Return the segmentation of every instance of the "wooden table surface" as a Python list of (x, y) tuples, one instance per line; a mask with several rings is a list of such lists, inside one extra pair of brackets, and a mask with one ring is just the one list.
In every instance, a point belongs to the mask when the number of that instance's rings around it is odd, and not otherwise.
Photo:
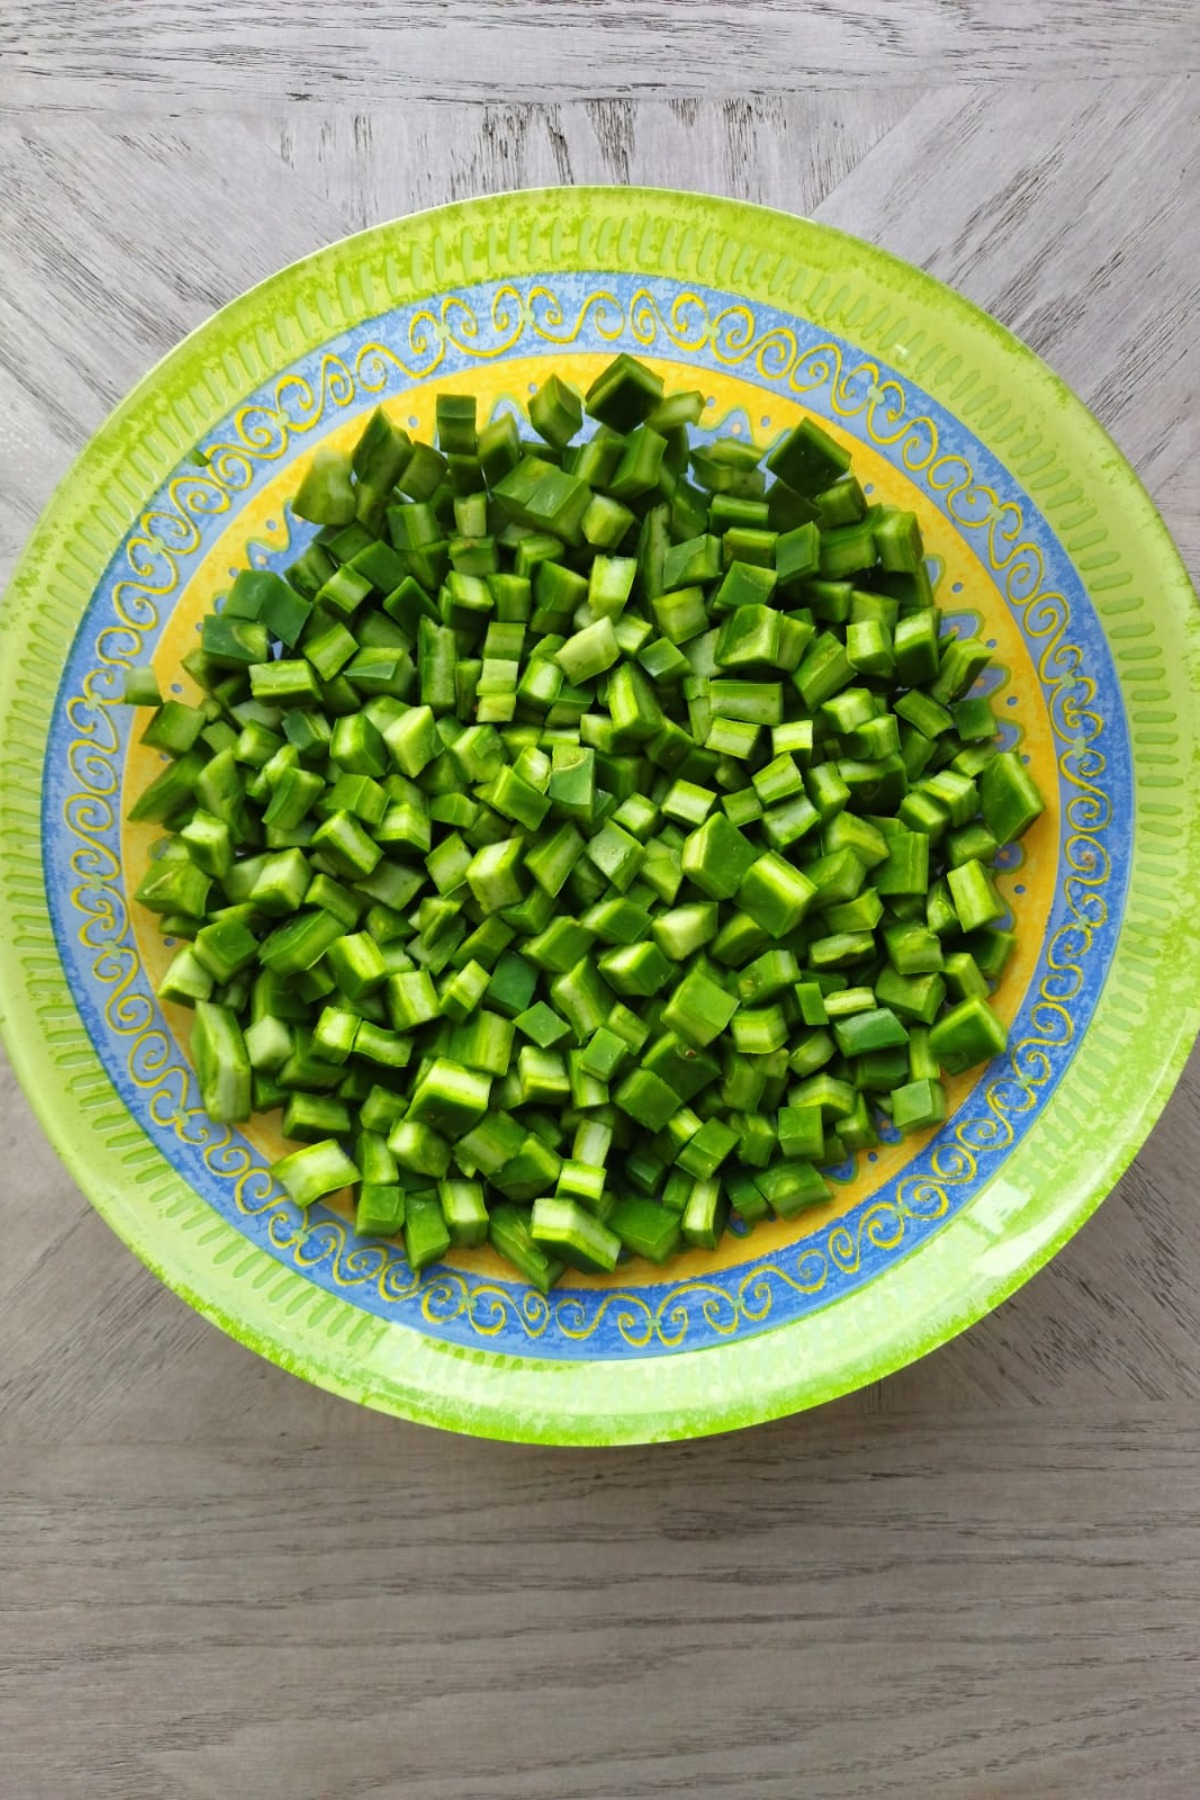
[[(0, 1793), (8, 1800), (574, 1800), (926, 1797), (1192, 1800), (1200, 1790), (1200, 1067), (1195, 1063), (1149, 1143), (1097, 1216), (1048, 1269), (990, 1319), (918, 1366), (826, 1410), (718, 1441), (599, 1454), (490, 1446), (395, 1423), (309, 1389), (218, 1334), (157, 1285), (91, 1212), (50, 1152), (11, 1077), (0, 1090)], [(1194, 1), (862, 0), (852, 6), (688, 0), (442, 0), (442, 4), (5, 0), (0, 28), (0, 578), (72, 457), (133, 380), (211, 311), (281, 264), (354, 228), (457, 196), (547, 182), (649, 182), (744, 196), (842, 225), (912, 259), (989, 308), (1031, 342), (1093, 407), (1147, 483), (1194, 571), (1199, 560), (1200, 15)]]

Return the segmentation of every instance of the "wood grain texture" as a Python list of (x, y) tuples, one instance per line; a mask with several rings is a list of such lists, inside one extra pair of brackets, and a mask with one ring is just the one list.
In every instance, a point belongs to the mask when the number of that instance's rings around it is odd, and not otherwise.
[[(1195, 1800), (1200, 1749), (1200, 1209), (1200, 1056), (1145, 1149), (1094, 1219), (1042, 1275), (971, 1332), (911, 1369), (821, 1412), (731, 1438), (651, 1450), (558, 1453), (459, 1441), (365, 1413), (300, 1384), (219, 1335), (153, 1282), (92, 1213), (45, 1145), (11, 1076), (0, 1077), (0, 1795), (18, 1800), (218, 1800), (828, 1800)], [(105, 72), (82, 7), (6, 8), (30, 68), (0, 67), (0, 341), (0, 580), (70, 457), (116, 399), (181, 334), (260, 275), (347, 229), (463, 194), (548, 181), (641, 180), (727, 192), (827, 218), (914, 258), (990, 307), (1032, 341), (1094, 406), (1139, 467), (1196, 569), (1200, 556), (1195, 325), (1200, 239), (1194, 89), (1153, 61), (1188, 9), (1153, 6), (1121, 78), (957, 86), (934, 68), (941, 31), (982, 30), (980, 10), (909, 4), (868, 15), (824, 9), (844, 34), (880, 38), (894, 10), (909, 77), (877, 90), (641, 103), (604, 93), (609, 30), (642, 31), (657, 6), (624, 6), (594, 39), (588, 104), (254, 105), (237, 31), (281, 26), (285, 9), (228, 9), (231, 49), (204, 65), (190, 32), (121, 39), (129, 9), (116, 4)], [(373, 39), (367, 7), (348, 62), (361, 85)], [(121, 83), (142, 88), (135, 109), (104, 110)], [(326, 11), (324, 44), (341, 49), (348, 29)], [(468, 93), (469, 60), (438, 91)], [(306, 8), (286, 9), (294, 58)], [(1111, 8), (1110, 53), (1127, 16)], [(222, 81), (229, 112), (207, 104)]]
[(466, 0), (361, 0), (354, 8), (331, 8), (321, 0), (216, 0), (182, 9), (163, 0), (7, 0), (5, 45), (0, 48), (0, 83), (8, 106), (199, 105), (215, 101), (253, 107), (272, 100), (365, 104), (432, 97), (476, 102), (790, 91), (820, 82), (836, 86), (873, 86), (894, 79), (942, 84), (1016, 76), (1073, 79), (1126, 72), (1165, 75), (1195, 69), (1200, 61), (1200, 23), (1191, 0), (969, 0), (891, 0), (844, 5), (832, 0)]

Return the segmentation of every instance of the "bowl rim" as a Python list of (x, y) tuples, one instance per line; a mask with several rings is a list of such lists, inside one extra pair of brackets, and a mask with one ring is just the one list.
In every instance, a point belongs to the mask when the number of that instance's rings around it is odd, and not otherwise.
[[(828, 226), (748, 203), (666, 189), (589, 187), (522, 190), (427, 210), (346, 236), (266, 278), (197, 327), (149, 371), (95, 433), (53, 494), (12, 576), (0, 618), (0, 758), (10, 778), (0, 786), (0, 1036), (42, 1127), (90, 1201), (144, 1263), (194, 1308), (257, 1352), (328, 1389), (405, 1417), (485, 1436), (551, 1443), (613, 1443), (698, 1435), (759, 1422), (833, 1398), (905, 1365), (962, 1331), (1028, 1280), (1085, 1221), (1135, 1154), (1167, 1100), (1200, 1024), (1200, 934), (1186, 901), (1200, 868), (1200, 812), (1191, 801), (1197, 762), (1200, 619), (1187, 573), (1146, 492), (1101, 425), (1036, 354), (968, 300), (895, 256)], [(1087, 1036), (1099, 1047), (1085, 1078), (1076, 1054), (1038, 1125), (1062, 1116), (1065, 1140), (1090, 1118), (1099, 1133), (1084, 1167), (1055, 1152), (1038, 1169), (1021, 1148), (960, 1214), (873, 1283), (828, 1308), (735, 1343), (655, 1359), (652, 1381), (642, 1360), (560, 1362), (446, 1345), (317, 1293), (214, 1215), (122, 1108), (75, 1009), (54, 942), (41, 881), (41, 743), (54, 701), (57, 666), (100, 572), (139, 505), (190, 446), (264, 376), (355, 322), (462, 282), (599, 269), (637, 275), (657, 256), (656, 274), (728, 288), (750, 301), (787, 307), (779, 288), (804, 289), (803, 316), (846, 334), (868, 354), (912, 361), (916, 380), (936, 396), (940, 370), (964, 363), (1000, 393), (1016, 389), (1035, 452), (1061, 460), (1107, 510), (1105, 575), (1077, 570), (1091, 597), (1111, 588), (1114, 564), (1155, 598), (1137, 613), (1138, 647), (1160, 649), (1181, 774), (1139, 759), (1138, 730), (1129, 729), (1137, 799), (1126, 901), (1112, 966)], [(1183, 822), (1166, 833), (1141, 796), (1166, 785), (1181, 790)], [(843, 1329), (840, 1355), (827, 1355), (849, 1304), (871, 1325), (864, 1349)], [(973, 422), (974, 434), (1021, 479), (1011, 445)], [(246, 353), (251, 321), (272, 341), (277, 360)], [(1117, 661), (1127, 715), (1140, 663)], [(595, 223), (611, 225), (601, 263)]]

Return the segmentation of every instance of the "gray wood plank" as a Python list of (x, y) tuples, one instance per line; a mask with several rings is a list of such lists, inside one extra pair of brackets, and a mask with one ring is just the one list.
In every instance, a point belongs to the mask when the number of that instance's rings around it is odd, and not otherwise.
[[(72, 457), (132, 385), (172, 346), (216, 309), (279, 266), (344, 233), (348, 220), (291, 177), (279, 159), (217, 121), (190, 120), (185, 130), (165, 120), (117, 121), (95, 114), (58, 122), (33, 118), (0, 122), (0, 229), (6, 249), (0, 294), (0, 463), (5, 475), (5, 506), (0, 511), (0, 581)], [(248, 180), (271, 228), (266, 232), (230, 228), (230, 219), (242, 219)]]
[(376, 1421), (372, 1432), (317, 1442), (274, 1433), (161, 1448), (144, 1442), (6, 1450), (0, 1621), (13, 1669), (0, 1694), (0, 1742), (13, 1794), (40, 1797), (254, 1794), (255, 1799), (592, 1800), (688, 1794), (844, 1800), (931, 1795), (1189, 1798), (1194, 1793), (1200, 1534), (1190, 1483), (1200, 1451), (1195, 1409), (1165, 1406), (1148, 1413), (925, 1414), (920, 1421), (810, 1417), (733, 1439), (647, 1452), (558, 1454), (456, 1441)]
[(321, 106), (269, 110), (246, 123), (246, 130), (278, 151), (306, 185), (345, 213), (356, 227), (452, 199), (526, 186), (599, 183), (676, 185), (696, 191), (727, 194), (809, 215), (859, 161), (920, 103), (923, 90), (897, 86), (886, 89), (733, 97), (718, 101), (635, 101), (615, 99), (548, 105), (427, 103), (365, 110)]
[(1200, 408), (1200, 350), (1189, 324), (1200, 306), (1200, 187), (1183, 147), (1200, 139), (1200, 90), (1184, 78), (1160, 82), (1121, 80), (1097, 84), (1034, 84), (993, 96), (952, 89), (930, 94), (895, 126), (876, 154), (861, 158), (817, 211), (823, 220), (877, 239), (983, 305), (1038, 350), (1094, 410), (1141, 475), (1196, 571), (1200, 566)]
[(789, 91), (813, 85), (861, 86), (892, 79), (940, 83), (1032, 76), (1067, 79), (1127, 72), (1165, 75), (1197, 68), (1200, 26), (1190, 0), (1107, 0), (1102, 9), (1078, 0), (1009, 0), (986, 6), (907, 0), (849, 6), (814, 0), (638, 0), (615, 6), (575, 0), (450, 0), (434, 9), (417, 0), (333, 10), (315, 0), (228, 0), (181, 9), (163, 0), (111, 0), (101, 9), (80, 0), (9, 0), (0, 48), (0, 91), (7, 106), (178, 107), (217, 101), (252, 107), (274, 100), (360, 105), (423, 98), (492, 101)]
[[(157, 1284), (99, 1222), (46, 1147), (7, 1069), (0, 1073), (0, 1570), (0, 1794), (26, 1800), (660, 1800), (680, 1792), (723, 1800), (909, 1800), (1194, 1800), (1199, 1720), (1200, 1550), (1194, 1497), (1200, 1469), (1200, 1056), (1115, 1194), (1047, 1270), (976, 1329), (889, 1381), (815, 1414), (715, 1442), (603, 1454), (474, 1444), (383, 1419), (308, 1388), (215, 1332)], [(109, 9), (93, 28), (76, 5), (6, 9), (1, 28), (27, 55), (0, 68), (0, 450), (0, 578), (66, 462), (116, 398), (183, 332), (262, 274), (347, 229), (461, 194), (556, 180), (646, 180), (736, 194), (827, 218), (917, 260), (993, 309), (1052, 359), (1133, 455), (1186, 549), (1200, 553), (1194, 429), (1200, 385), (1193, 345), (1200, 195), (1186, 174), (1196, 135), (1195, 96), (1182, 79), (1147, 79), (1171, 29), (1175, 68), (1188, 67), (1190, 10), (1152, 7), (1134, 45), (1132, 8), (1109, 8), (1084, 81), (949, 86), (934, 51), (973, 34), (992, 76), (1064, 57), (1063, 21), (1098, 40), (1094, 10), (1043, 7), (1044, 35), (999, 61), (996, 15), (957, 7), (910, 39), (925, 0), (897, 7), (884, 94), (840, 64), (854, 91), (636, 103), (607, 87), (612, 34), (639, 32), (631, 81), (655, 81), (659, 6), (623, 7), (591, 32), (589, 104), (370, 104), (367, 95), (418, 94), (427, 40), (415, 27), (409, 74), (377, 16), (345, 52), (353, 108), (258, 103), (271, 84), (344, 51), (346, 26), (326, 8), (222, 9), (222, 56), (201, 58), (200, 14), (163, 33), (164, 8)], [(845, 9), (811, 9), (815, 59), (835, 27), (869, 64), (877, 30)], [(482, 81), (484, 41), (464, 46), (444, 96)], [(520, 81), (556, 72), (520, 41)], [(584, 81), (561, 37), (557, 81)], [(1125, 50), (1135, 75), (1095, 80)], [(560, 35), (585, 13), (554, 7)], [(218, 84), (233, 112), (207, 110)]]

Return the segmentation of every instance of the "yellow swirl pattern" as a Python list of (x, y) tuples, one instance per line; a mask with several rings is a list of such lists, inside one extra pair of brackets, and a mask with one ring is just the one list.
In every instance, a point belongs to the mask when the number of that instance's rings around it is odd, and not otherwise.
[[(484, 1342), (515, 1330), (531, 1346), (551, 1338), (582, 1345), (608, 1321), (627, 1347), (681, 1349), (697, 1319), (721, 1339), (764, 1326), (782, 1292), (818, 1297), (836, 1275), (853, 1276), (870, 1250), (896, 1254), (913, 1231), (943, 1219), (981, 1165), (1013, 1142), (1013, 1120), (1030, 1111), (1052, 1073), (1051, 1053), (1071, 1045), (1076, 1031), (1070, 1007), (1084, 988), (1083, 962), (1109, 914), (1104, 894), (1112, 869), (1101, 837), (1111, 820), (1095, 685), (1071, 636), (1071, 608), (1065, 596), (1046, 587), (1043, 553), (1025, 534), (1021, 508), (980, 482), (962, 453), (943, 450), (936, 421), (910, 409), (901, 381), (865, 356), (850, 364), (833, 341), (802, 349), (797, 333), (782, 324), (760, 330), (752, 307), (739, 303), (714, 309), (702, 293), (684, 288), (666, 307), (645, 287), (624, 303), (606, 287), (586, 293), (572, 315), (551, 286), (496, 288), (483, 319), (472, 302), (453, 293), (410, 314), (403, 350), (368, 341), (349, 360), (327, 352), (312, 379), (291, 371), (276, 380), (270, 400), (242, 406), (199, 466), (172, 479), (125, 544), (126, 569), (111, 596), (116, 620), (97, 632), (92, 669), (64, 709), (74, 734), (66, 758), (77, 788), (62, 803), (62, 821), (75, 844), (70, 858), (79, 942), (89, 953), (107, 1027), (125, 1043), (127, 1073), (159, 1127), (198, 1149), (210, 1173), (230, 1182), (236, 1211), (260, 1223), (281, 1259), (343, 1291), (370, 1289), (388, 1306), (416, 1299), (422, 1321), (434, 1330), (459, 1321)], [(116, 825), (118, 737), (106, 709), (120, 699), (121, 678), (180, 586), (180, 564), (201, 542), (199, 522), (228, 511), (262, 466), (279, 460), (296, 439), (328, 425), (357, 399), (428, 379), (452, 350), (469, 357), (499, 359), (536, 340), (570, 350), (586, 327), (604, 345), (625, 337), (644, 352), (660, 348), (755, 374), (798, 401), (821, 392), (834, 419), (848, 422), (936, 497), (982, 558), (1034, 645), (1067, 801), (1061, 897), (1069, 916), (1046, 946), (1046, 966), (1026, 1035), (1010, 1048), (1007, 1068), (982, 1091), (982, 1111), (958, 1121), (925, 1172), (900, 1179), (893, 1197), (877, 1199), (785, 1254), (718, 1278), (691, 1278), (662, 1290), (609, 1289), (597, 1302), (575, 1290), (552, 1299), (441, 1267), (422, 1283), (396, 1246), (360, 1242), (339, 1217), (306, 1218), (279, 1192), (250, 1149), (196, 1106), (191, 1075), (136, 985), (142, 965), (130, 938), (118, 864), (104, 838)]]

